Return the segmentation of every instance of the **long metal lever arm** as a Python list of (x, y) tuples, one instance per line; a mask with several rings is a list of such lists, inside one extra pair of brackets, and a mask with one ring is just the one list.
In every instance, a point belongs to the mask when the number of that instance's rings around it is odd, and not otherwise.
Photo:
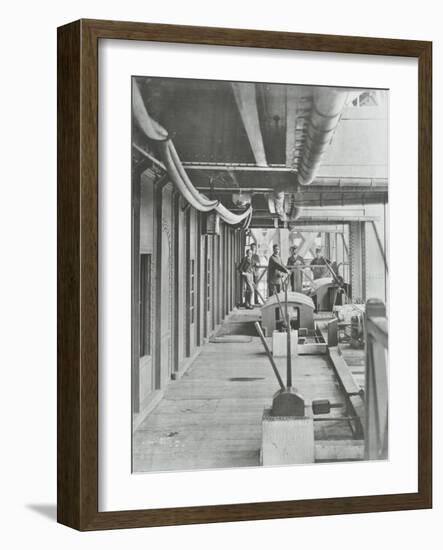
[(286, 388), (281, 377), (272, 355), (270, 351), (266, 341), (261, 327), (259, 322), (254, 322), (255, 326), (264, 347), (267, 355), (277, 379), (280, 386), (282, 390), (285, 390)]

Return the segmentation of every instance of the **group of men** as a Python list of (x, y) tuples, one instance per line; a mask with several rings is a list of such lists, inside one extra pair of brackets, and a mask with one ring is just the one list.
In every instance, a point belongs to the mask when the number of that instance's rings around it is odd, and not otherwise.
[[(303, 278), (302, 269), (296, 269), (305, 265), (304, 258), (297, 254), (297, 247), (290, 247), (290, 256), (285, 266), (280, 256), (280, 248), (278, 244), (273, 245), (273, 253), (269, 259), (268, 266), (268, 278), (269, 296), (279, 293), (282, 289), (283, 275), (290, 276), (291, 291), (302, 292)], [(248, 249), (238, 268), (244, 284), (245, 307), (253, 310), (252, 299), (254, 296), (254, 303), (258, 305), (258, 294), (257, 287), (259, 280), (259, 273), (260, 259), (257, 253), (257, 245), (253, 242)], [(328, 270), (326, 259), (322, 256), (320, 248), (316, 248), (316, 257), (311, 261), (309, 265), (312, 269), (314, 279), (318, 279), (327, 275)]]

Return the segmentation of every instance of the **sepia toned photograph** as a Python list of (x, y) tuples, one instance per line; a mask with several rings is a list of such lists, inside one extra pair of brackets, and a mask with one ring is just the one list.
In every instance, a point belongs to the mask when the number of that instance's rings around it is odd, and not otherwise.
[(240, 82), (136, 76), (132, 77), (132, 372), (132, 472), (143, 473), (379, 460), (389, 460), (388, 385), (389, 243), (389, 90), (256, 82)]

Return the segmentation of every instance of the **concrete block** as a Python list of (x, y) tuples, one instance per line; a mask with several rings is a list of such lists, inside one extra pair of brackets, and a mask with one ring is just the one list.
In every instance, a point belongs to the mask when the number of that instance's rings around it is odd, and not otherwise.
[[(273, 331), (272, 338), (272, 352), (274, 357), (286, 357), (287, 353), (287, 333), (285, 332)], [(298, 354), (298, 330), (291, 330), (291, 356), (295, 358)]]
[(262, 435), (261, 462), (263, 466), (300, 464), (313, 463), (315, 459), (314, 432), (314, 425), (312, 417), (273, 417), (270, 413), (270, 409), (265, 409), (262, 420)]

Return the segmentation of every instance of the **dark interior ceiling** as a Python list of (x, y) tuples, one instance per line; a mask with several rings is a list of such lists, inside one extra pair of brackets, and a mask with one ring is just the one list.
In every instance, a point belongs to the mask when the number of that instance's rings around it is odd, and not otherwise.
[[(195, 187), (211, 198), (219, 198), (229, 208), (235, 207), (231, 194), (241, 190), (251, 191), (256, 217), (267, 210), (267, 195), (274, 190), (285, 190), (301, 206), (343, 206), (347, 204), (378, 204), (387, 202), (387, 181), (371, 181), (361, 178), (345, 179), (334, 179), (316, 178), (310, 186), (298, 186), (295, 167), (305, 134), (307, 121), (312, 108), (312, 88), (305, 86), (293, 86), (274, 84), (255, 84), (255, 95), (259, 124), (259, 138), (263, 143), (268, 166), (257, 166), (250, 137), (247, 132), (230, 82), (218, 81), (143, 77), (136, 79), (149, 115), (167, 130), (174, 143), (179, 156)], [(297, 116), (291, 119), (289, 98), (296, 92)], [(292, 124), (294, 128), (292, 148), (289, 153), (287, 124)], [(134, 141), (145, 146), (146, 141), (134, 124)], [(155, 155), (155, 145), (150, 145)]]
[(166, 129), (174, 143), (182, 162), (254, 163), (254, 157), (229, 83), (216, 81), (150, 78), (141, 80), (140, 89), (149, 114)]

